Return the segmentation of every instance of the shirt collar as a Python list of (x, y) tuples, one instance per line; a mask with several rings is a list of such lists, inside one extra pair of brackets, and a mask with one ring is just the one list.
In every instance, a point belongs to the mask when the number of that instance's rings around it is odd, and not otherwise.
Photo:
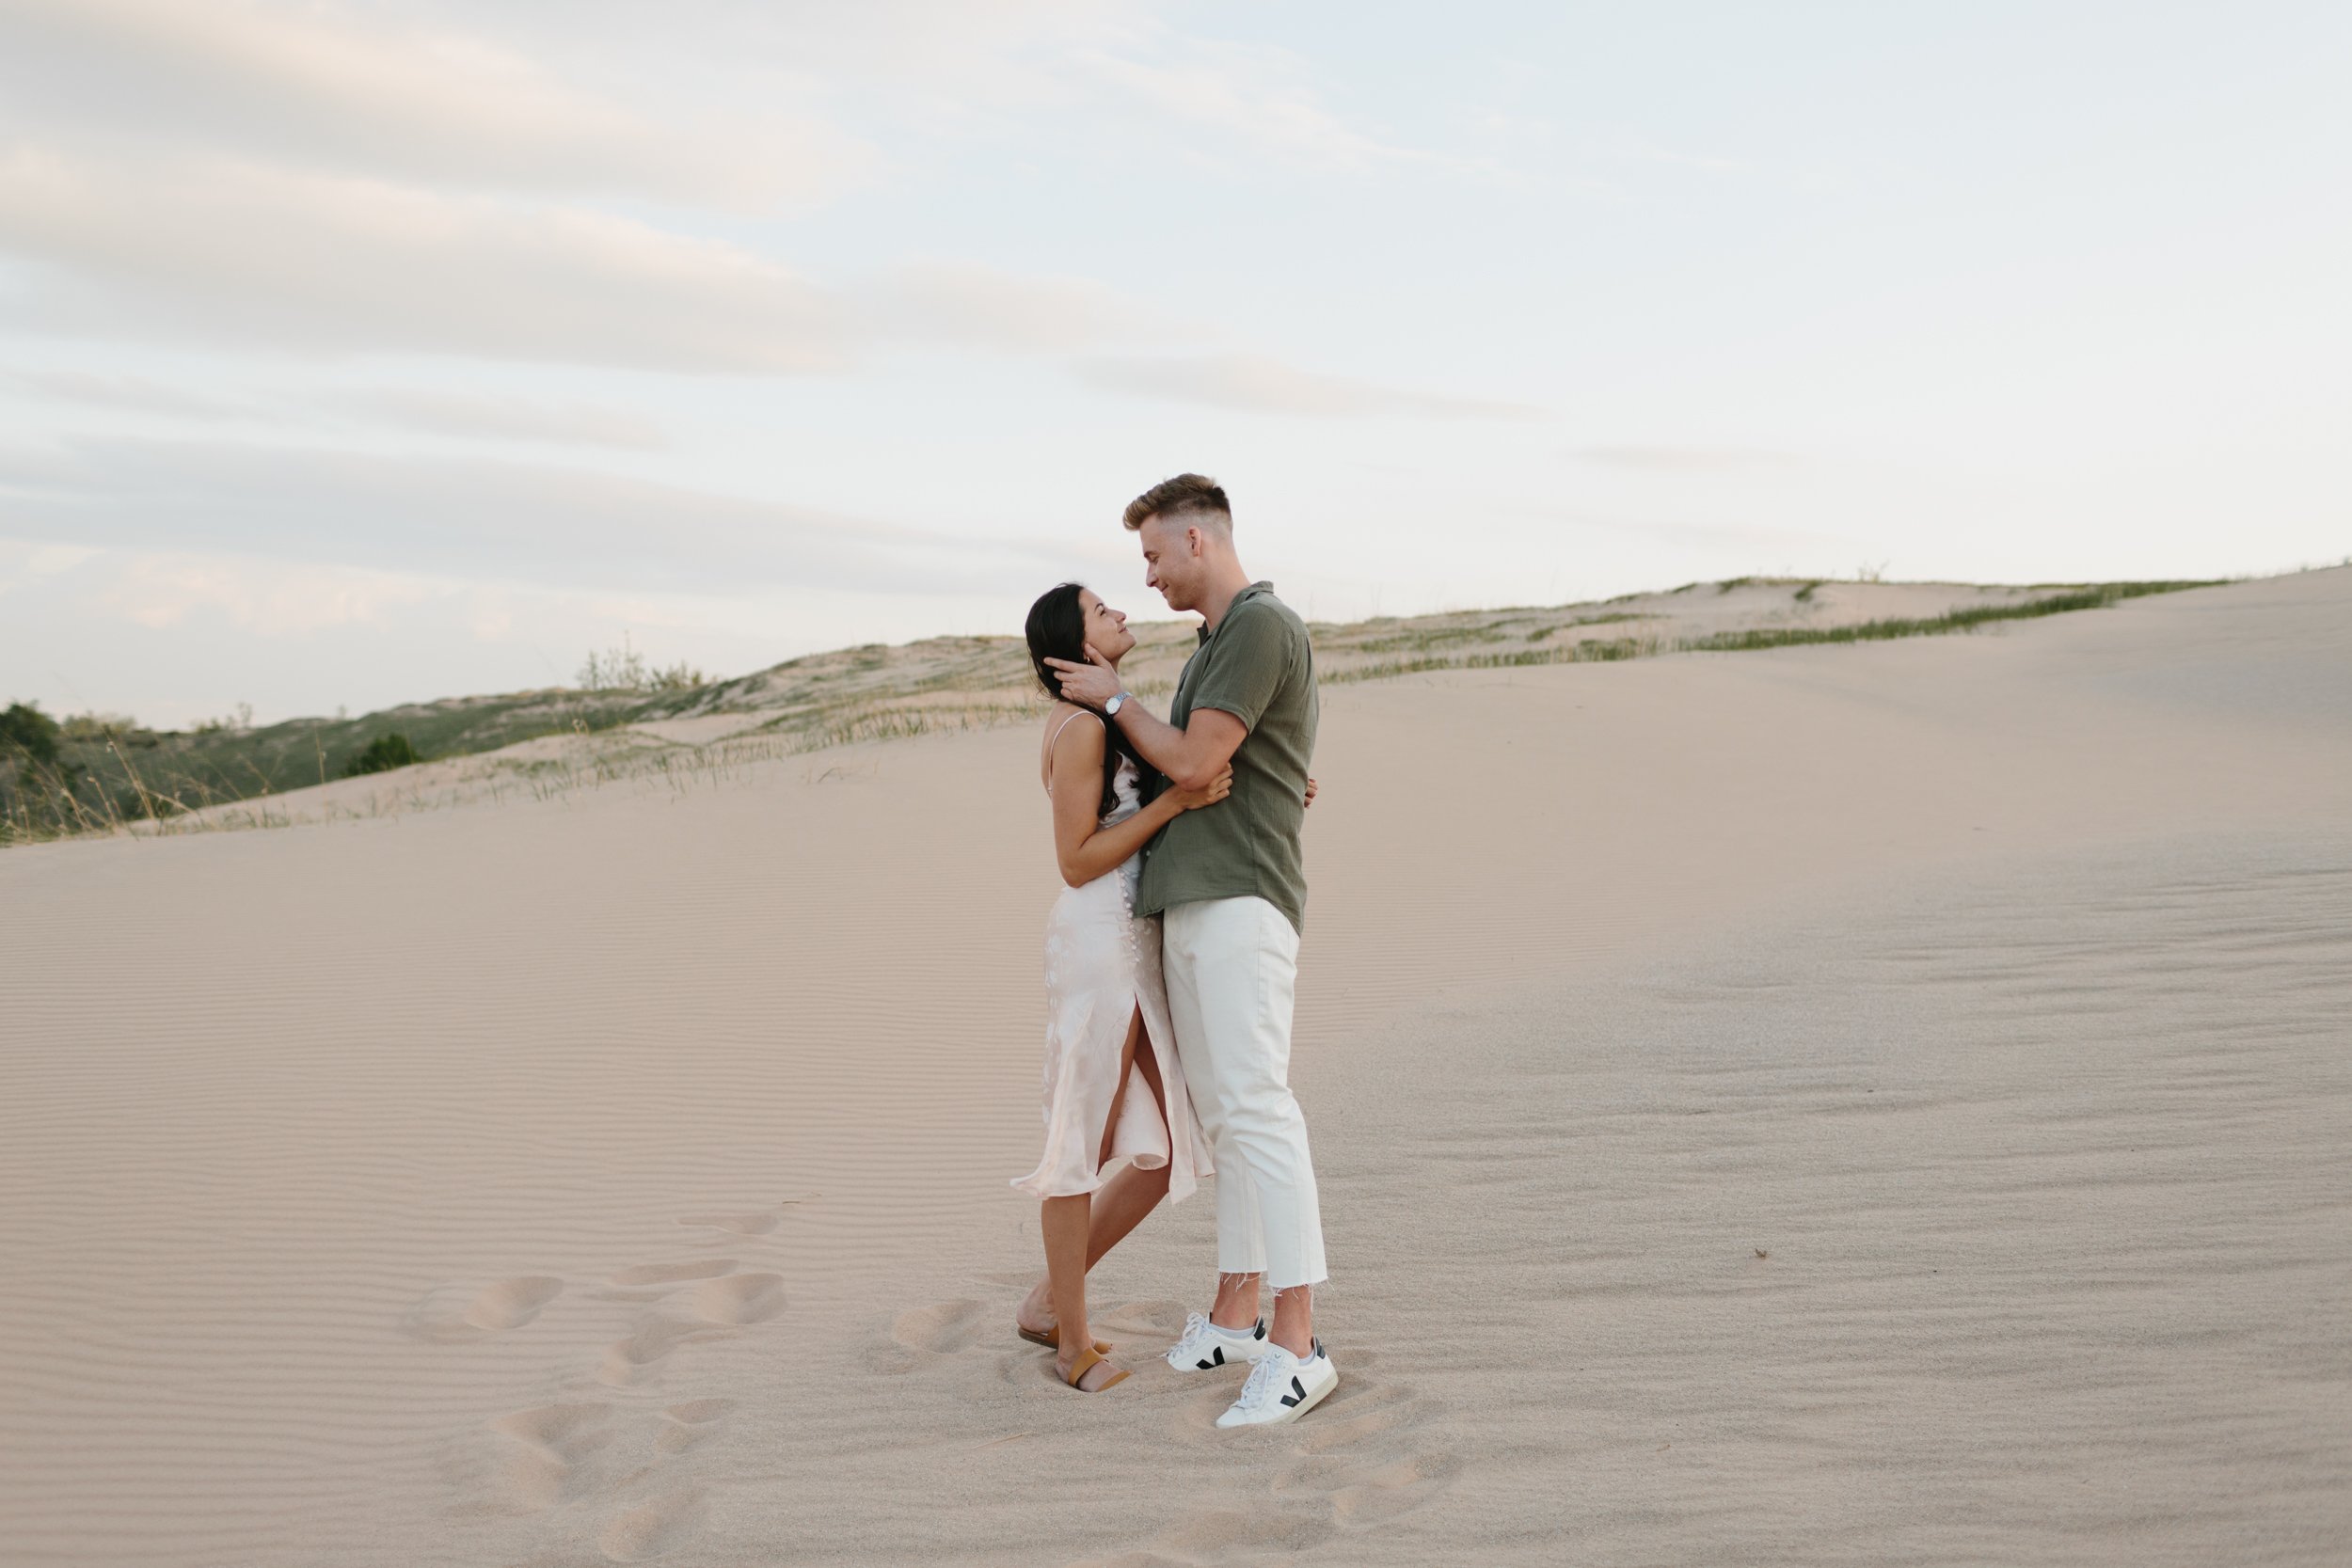
[[(1272, 594), (1274, 586), (1270, 579), (1254, 582), (1236, 594), (1228, 606), (1227, 616), (1219, 622), (1220, 627), (1230, 617), (1232, 610), (1246, 601), (1262, 594)], [(1205, 622), (1197, 631), (1198, 642), (1204, 646), (1213, 634)]]

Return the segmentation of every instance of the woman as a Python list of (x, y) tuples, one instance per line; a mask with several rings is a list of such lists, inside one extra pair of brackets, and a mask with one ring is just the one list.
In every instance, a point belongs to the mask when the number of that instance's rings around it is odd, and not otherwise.
[[(1048, 1275), (1016, 1310), (1021, 1338), (1055, 1348), (1060, 1378), (1082, 1392), (1104, 1389), (1130, 1375), (1103, 1359), (1109, 1346), (1089, 1338), (1085, 1274), (1166, 1196), (1181, 1202), (1211, 1168), (1207, 1143), (1184, 1088), (1161, 976), (1159, 920), (1130, 912), (1141, 850), (1162, 826), (1185, 810), (1212, 807), (1230, 792), (1231, 769), (1200, 790), (1167, 790), (1146, 805), (1140, 800), (1143, 768), (1125, 738), (1096, 711), (1057, 700), (1046, 724), (1041, 765), (1052, 809), (1057, 863), (1066, 885), (1048, 918), (1045, 968), (1049, 1005), (1043, 1083), (1045, 1146), (1038, 1169), (1011, 1185), (1040, 1199)], [(1050, 696), (1059, 692), (1047, 658), (1083, 660), (1089, 646), (1114, 666), (1136, 644), (1125, 616), (1076, 583), (1063, 583), (1039, 598), (1029, 613), (1025, 633), (1039, 682)], [(1121, 1159), (1130, 1163), (1105, 1181), (1103, 1171)]]

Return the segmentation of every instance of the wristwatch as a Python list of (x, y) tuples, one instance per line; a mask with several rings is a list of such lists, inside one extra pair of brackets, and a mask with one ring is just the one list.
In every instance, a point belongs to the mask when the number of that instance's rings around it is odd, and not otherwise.
[(1120, 708), (1132, 698), (1132, 693), (1122, 689), (1105, 702), (1104, 711), (1106, 716), (1116, 718)]

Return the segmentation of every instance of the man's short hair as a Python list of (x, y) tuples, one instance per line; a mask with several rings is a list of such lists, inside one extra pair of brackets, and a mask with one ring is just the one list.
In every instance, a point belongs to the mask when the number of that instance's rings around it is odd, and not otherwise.
[(1156, 484), (1134, 499), (1125, 510), (1122, 522), (1128, 531), (1136, 531), (1154, 515), (1171, 520), (1191, 515), (1216, 519), (1230, 531), (1232, 515), (1226, 493), (1213, 478), (1185, 472)]

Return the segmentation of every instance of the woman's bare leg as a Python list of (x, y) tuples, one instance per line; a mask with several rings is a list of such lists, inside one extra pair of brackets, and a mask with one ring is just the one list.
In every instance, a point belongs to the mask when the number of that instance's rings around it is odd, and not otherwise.
[[(1093, 1343), (1088, 1324), (1086, 1295), (1086, 1253), (1089, 1222), (1090, 1196), (1083, 1194), (1042, 1200), (1041, 1220), (1048, 1271), (1046, 1284), (1056, 1323), (1063, 1328), (1056, 1360), (1060, 1374), (1066, 1382), (1082, 1348)], [(1091, 1391), (1114, 1374), (1106, 1363), (1089, 1370), (1079, 1386)]]
[[(1170, 1165), (1144, 1171), (1130, 1165), (1119, 1171), (1092, 1196), (1083, 1266), (1089, 1271), (1141, 1222), (1168, 1193)], [(1149, 1050), (1139, 1007), (1132, 1018), (1128, 1044), (1134, 1067), (1149, 1089), (1167, 1127), (1166, 1097), (1153, 1053)], [(1015, 1316), (1022, 1325), (1042, 1333), (1062, 1320), (1056, 1300), (1050, 1265), (1053, 1245), (1048, 1242), (1049, 1274), (1021, 1305)]]
[[(1089, 1269), (1136, 1227), (1167, 1195), (1173, 1162), (1152, 1170), (1140, 1170), (1131, 1164), (1120, 1171), (1096, 1193), (1089, 1233), (1087, 1262)], [(1167, 1126), (1166, 1097), (1153, 1053), (1147, 1048), (1136, 1050), (1133, 1059), (1135, 1069), (1149, 1089), (1166, 1130)], [(1142, 1027), (1139, 1010), (1133, 1026), (1139, 1034)], [(1172, 1131), (1168, 1148), (1173, 1151)]]

